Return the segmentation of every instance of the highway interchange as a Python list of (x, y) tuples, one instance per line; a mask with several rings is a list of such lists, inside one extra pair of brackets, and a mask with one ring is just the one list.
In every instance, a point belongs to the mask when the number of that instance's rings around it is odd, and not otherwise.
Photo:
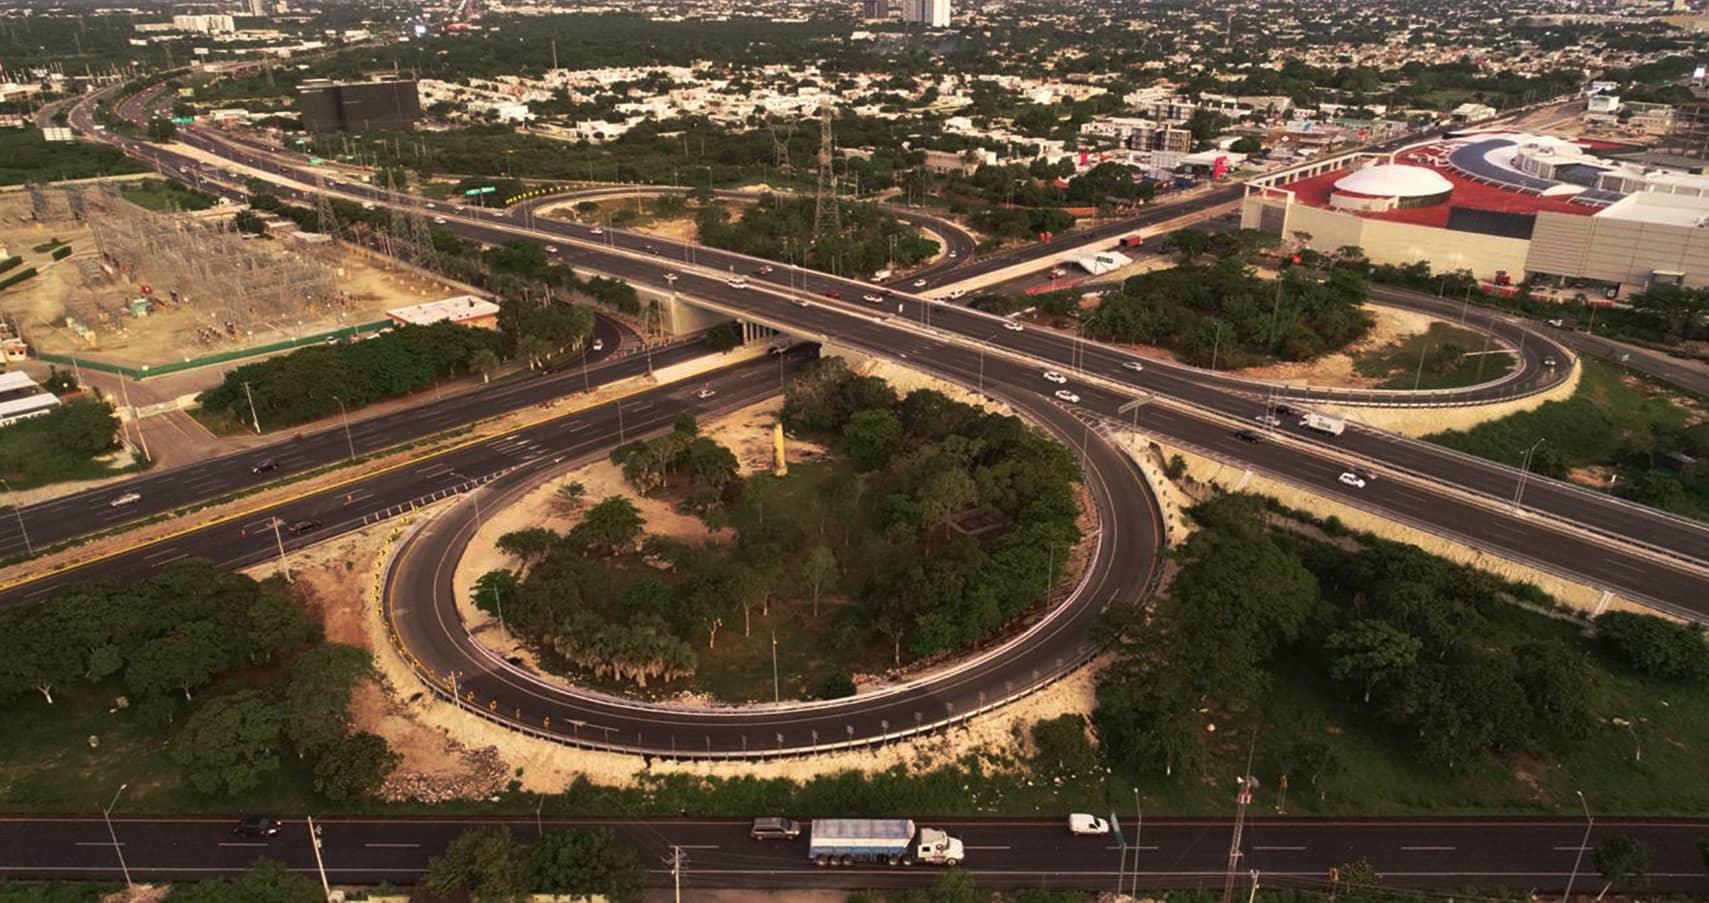
[[(1422, 527), (1679, 610), (1709, 615), (1700, 562), (1709, 556), (1709, 534), (1702, 527), (1549, 481), (1532, 480), (1520, 506), (1507, 504), (1516, 486), (1515, 471), (1362, 428), (1326, 441), (1286, 424), (1258, 445), (1237, 440), (1232, 431), (1268, 408), (1265, 389), (1219, 375), (1149, 360), (1133, 372), (1131, 354), (1035, 328), (1013, 331), (997, 318), (899, 293), (874, 306), (858, 301), (869, 285), (781, 266), (764, 278), (753, 271), (761, 262), (700, 247), (679, 263), (648, 253), (643, 237), (536, 217), (527, 230), (509, 219), (439, 210), (453, 232), (493, 244), (524, 234), (565, 245), (563, 257), (579, 267), (688, 296), (803, 337), (900, 359), (1007, 401), (1084, 453), (1103, 528), (1085, 584), (1030, 643), (960, 673), (829, 707), (668, 714), (530, 683), (492, 661), (438, 617), (395, 620), (406, 648), (449, 671), (469, 667), (459, 691), (514, 701), (573, 742), (691, 755), (698, 739), (705, 753), (825, 745), (839, 734), (865, 741), (956, 718), (1035, 675), (1070, 666), (1088, 649), (1084, 628), (1111, 600), (1136, 598), (1150, 586), (1159, 536), (1155, 505), (1130, 461), (1100, 435), (1118, 421)], [(1559, 886), (1564, 883), (1584, 826), (1576, 820), (1259, 820), (1249, 823), (1246, 868), (1260, 868), (1276, 882), (1322, 887), (1328, 867), (1363, 855), (1394, 884)], [(326, 533), (364, 522), (367, 513), (457, 490), (499, 499), (546, 471), (595, 454), (624, 433), (664, 428), (677, 411), (731, 405), (775, 391), (779, 365), (768, 361), (731, 367), (707, 380), (717, 395), (704, 401), (679, 384), (642, 391), (623, 404), (634, 419), (619, 427), (617, 406), (608, 404), (360, 482), (364, 500), (342, 520), (327, 519)], [(735, 823), (659, 820), (614, 825), (656, 860), (672, 843), (687, 846), (702, 885), (875, 886), (930, 881), (930, 870), (813, 870), (790, 845), (750, 845)], [(1104, 839), (1070, 838), (1057, 822), (946, 821), (970, 846), (970, 867), (994, 885), (1103, 887), (1113, 884), (1116, 852)], [(232, 844), (228, 821), (119, 821), (131, 867), (162, 878), (242, 868), (262, 852), (298, 868), (313, 867), (301, 828), (267, 842), (266, 850)], [(335, 881), (410, 880), (460, 825), (446, 820), (349, 819), (327, 825), (327, 853)], [(117, 866), (99, 820), (0, 820), (0, 870), (13, 876), (112, 877)], [(1228, 823), (1214, 820), (1146, 821), (1141, 885), (1219, 884), (1227, 852)], [(476, 508), (459, 502), (422, 521), (389, 579), (388, 595), (422, 608), (442, 606), (448, 588), (444, 562), (468, 539)], [(220, 524), (203, 535), (109, 559), (77, 574), (119, 577), (193, 553), (236, 567), (268, 556), (273, 537), (241, 549)], [(1703, 865), (1692, 846), (1709, 825), (1646, 819), (1617, 829), (1643, 834), (1656, 858), (1652, 873), (1656, 889), (1703, 887)], [(300, 470), (338, 457), (343, 434), (333, 429), (299, 441), (321, 443), (289, 466)], [(307, 497), (263, 518), (319, 517), (340, 500), (333, 491)], [(1055, 403), (1037, 374), (1048, 365), (1070, 374), (1079, 403)], [(1333, 479), (1349, 462), (1373, 466), (1383, 476), (1363, 490), (1343, 490)], [(515, 393), (575, 391), (580, 380), (562, 375), (508, 387)], [(944, 274), (963, 277), (1000, 263), (962, 260)], [(245, 152), (192, 133), (190, 141), (240, 160)], [(1470, 389), (1462, 401), (1518, 390), (1514, 384)], [(1590, 539), (1556, 521), (1592, 525), (1611, 539)], [(197, 165), (166, 150), (148, 149), (166, 166)], [(57, 579), (29, 584), (18, 595), (39, 595)], [(613, 379), (634, 357), (598, 367)], [(747, 273), (749, 289), (727, 285), (731, 272)], [(1551, 378), (1534, 367), (1521, 368), (1523, 381)], [(371, 190), (350, 184), (334, 190), (356, 198)], [(396, 441), (380, 429), (369, 448)], [(72, 520), (67, 536), (91, 528)], [(1136, 228), (1118, 223), (1105, 238)]]

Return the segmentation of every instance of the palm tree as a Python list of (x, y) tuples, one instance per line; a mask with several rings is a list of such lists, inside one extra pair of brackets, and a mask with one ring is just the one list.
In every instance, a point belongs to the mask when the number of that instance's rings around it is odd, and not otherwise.
[(495, 352), (485, 347), (474, 351), (470, 356), (468, 362), (470, 369), (480, 373), (483, 378), (483, 383), (489, 383), (500, 362)]

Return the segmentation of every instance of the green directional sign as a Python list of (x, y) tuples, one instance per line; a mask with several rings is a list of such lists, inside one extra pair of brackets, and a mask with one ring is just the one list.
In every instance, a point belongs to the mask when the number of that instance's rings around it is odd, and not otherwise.
[(473, 196), (493, 193), (497, 190), (495, 186), (485, 186), (478, 188), (466, 190), (462, 193), (466, 196)]
[(321, 165), (327, 162), (325, 159), (311, 156), (308, 161), (310, 165)]
[(192, 124), (194, 121), (193, 117), (182, 116), (180, 117), (172, 117), (171, 121), (176, 124)]

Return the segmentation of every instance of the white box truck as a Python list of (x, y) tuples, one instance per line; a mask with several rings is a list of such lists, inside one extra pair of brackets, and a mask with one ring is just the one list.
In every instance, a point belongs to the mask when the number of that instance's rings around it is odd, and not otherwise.
[(1311, 429), (1331, 435), (1338, 436), (1344, 432), (1346, 422), (1343, 418), (1326, 415), (1315, 412), (1307, 412), (1300, 422), (1300, 426)]
[(813, 819), (810, 826), (809, 858), (819, 866), (850, 865), (857, 863), (883, 863), (891, 865), (909, 865), (915, 862), (956, 866), (965, 859), (962, 841), (936, 828), (917, 828), (912, 819), (858, 819)]

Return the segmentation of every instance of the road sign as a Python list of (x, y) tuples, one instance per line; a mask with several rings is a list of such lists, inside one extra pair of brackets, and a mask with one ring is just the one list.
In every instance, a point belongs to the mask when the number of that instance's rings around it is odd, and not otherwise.
[(495, 193), (497, 188), (494, 186), (485, 186), (466, 190), (462, 193), (466, 196), (472, 196)]
[(175, 124), (191, 124), (195, 121), (193, 117), (185, 116), (181, 116), (177, 117), (172, 117), (171, 121)]

